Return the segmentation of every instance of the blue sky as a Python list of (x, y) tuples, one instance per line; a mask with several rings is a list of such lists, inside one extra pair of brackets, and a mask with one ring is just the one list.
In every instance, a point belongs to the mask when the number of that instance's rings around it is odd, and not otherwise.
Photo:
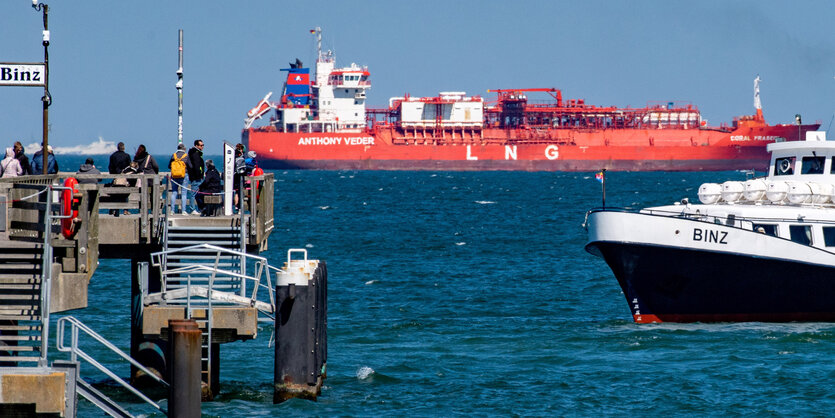
[[(823, 130), (829, 126), (835, 106), (835, 8), (827, 1), (629, 1), (518, 1), (245, 1), (202, 0), (125, 2), (101, 1), (50, 1), (50, 89), (55, 104), (50, 108), (50, 145), (90, 152), (110, 142), (124, 141), (131, 152), (140, 142), (159, 155), (174, 151), (177, 139), (176, 77), (178, 28), (185, 31), (184, 139), (189, 144), (197, 137), (204, 139), (211, 154), (224, 140), (238, 143), (245, 113), (269, 91), (279, 92), (283, 83), (279, 70), (298, 57), (307, 65), (313, 63), (315, 43), (308, 30), (321, 25), (326, 49), (334, 49), (338, 66), (353, 62), (370, 67), (372, 85), (367, 103), (373, 107), (384, 107), (391, 96), (428, 96), (443, 91), (464, 91), (490, 98), (488, 88), (562, 88), (564, 98), (580, 98), (591, 104), (642, 107), (649, 101), (685, 101), (697, 105), (712, 126), (731, 121), (734, 116), (752, 113), (752, 81), (758, 73), (762, 79), (761, 94), (766, 119), (772, 123), (792, 123), (797, 112), (805, 122), (821, 121)], [(35, 62), (43, 60), (41, 13), (32, 9), (30, 0), (3, 0), (0, 4), (0, 62)], [(0, 86), (0, 146), (20, 139), (25, 145), (41, 141), (41, 88)]]

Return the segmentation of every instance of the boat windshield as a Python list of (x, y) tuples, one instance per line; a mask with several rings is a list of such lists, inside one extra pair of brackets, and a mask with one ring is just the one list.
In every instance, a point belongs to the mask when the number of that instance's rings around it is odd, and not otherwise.
[(809, 156), (802, 158), (801, 174), (823, 174), (824, 167), (825, 161), (825, 157)]

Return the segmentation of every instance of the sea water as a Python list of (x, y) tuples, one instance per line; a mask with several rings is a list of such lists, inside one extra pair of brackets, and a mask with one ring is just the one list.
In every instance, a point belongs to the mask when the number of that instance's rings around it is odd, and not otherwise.
[[(318, 416), (583, 415), (829, 415), (835, 408), (835, 323), (656, 324), (635, 325), (617, 282), (603, 260), (583, 251), (588, 236), (582, 225), (587, 210), (602, 205), (601, 185), (592, 173), (311, 171), (275, 171), (275, 227), (264, 255), (280, 266), (288, 248), (306, 248), (310, 257), (328, 263), (328, 347), (327, 378), (318, 402), (295, 400), (272, 405), (273, 348), (267, 346), (272, 326), (261, 326), (258, 339), (221, 346), (221, 392), (215, 401), (202, 404), (206, 416)], [(741, 172), (671, 173), (611, 173), (607, 173), (606, 206), (631, 207), (668, 204), (686, 197), (695, 202), (700, 183), (746, 178)], [(74, 315), (127, 351), (129, 347), (130, 289), (127, 260), (102, 260), (89, 287), (89, 308), (65, 314)], [(81, 372), (132, 412), (161, 417), (86, 364)], [(126, 377), (129, 369), (93, 343), (84, 343), (94, 355)], [(89, 402), (79, 401), (80, 417), (100, 414)]]

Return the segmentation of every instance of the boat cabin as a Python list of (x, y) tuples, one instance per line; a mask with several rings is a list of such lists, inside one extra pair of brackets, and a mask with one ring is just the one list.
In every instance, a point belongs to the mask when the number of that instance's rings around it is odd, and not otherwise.
[(785, 239), (835, 253), (835, 141), (826, 141), (824, 132), (810, 132), (806, 141), (794, 141), (774, 143), (767, 146), (772, 155), (767, 176), (744, 181), (729, 181), (722, 183), (706, 183), (700, 186), (698, 194), (702, 204), (690, 204), (686, 198), (675, 205), (643, 209), (641, 212), (667, 216), (678, 216), (757, 232)]

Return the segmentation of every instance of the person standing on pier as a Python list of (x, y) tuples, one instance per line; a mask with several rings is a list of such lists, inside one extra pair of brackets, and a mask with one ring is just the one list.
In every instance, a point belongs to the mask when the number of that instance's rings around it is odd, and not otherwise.
[(15, 157), (14, 147), (7, 147), (6, 150), (6, 156), (0, 163), (0, 173), (2, 173), (2, 178), (6, 178), (15, 177), (22, 175), (22, 169), (19, 161)]
[[(33, 174), (44, 174), (43, 159), (43, 155), (44, 149), (42, 148), (33, 155), (33, 157), (31, 166)], [(56, 174), (59, 169), (57, 161), (54, 155), (53, 149), (51, 145), (48, 145), (47, 148), (48, 156), (47, 165), (47, 169), (46, 174)]]
[(179, 194), (180, 200), (180, 213), (186, 214), (187, 192), (183, 188), (187, 173), (191, 172), (191, 161), (187, 152), (184, 144), (179, 144), (177, 150), (172, 156), (168, 164), (170, 171), (171, 186), (170, 209), (171, 214), (177, 213), (176, 206), (176, 200)]
[(203, 180), (204, 176), (204, 165), (203, 154), (204, 144), (201, 139), (195, 139), (193, 147), (189, 150), (188, 155), (191, 164), (188, 170), (187, 177), (184, 182), (187, 188), (187, 211), (193, 214), (199, 214), (197, 203), (195, 197), (196, 191)]
[(212, 216), (205, 203), (205, 196), (219, 194), (222, 190), (222, 183), (220, 175), (212, 160), (208, 160), (206, 163), (206, 173), (203, 181), (199, 186), (199, 192), (196, 198), (196, 202), (202, 216)]
[(123, 142), (119, 142), (117, 146), (117, 151), (116, 151), (110, 155), (108, 170), (110, 174), (120, 174), (130, 165), (131, 159), (130, 155), (125, 152), (125, 145)]
[(135, 155), (133, 161), (138, 163), (138, 172), (141, 174), (159, 174), (159, 167), (157, 163), (153, 157), (148, 153), (144, 144), (140, 144), (138, 147)]
[(15, 153), (15, 157), (20, 163), (20, 165), (23, 171), (23, 175), (28, 175), (33, 174), (31, 168), (29, 160), (25, 153), (24, 147), (20, 141), (16, 141), (13, 146)]
[[(111, 174), (123, 174), (126, 169), (131, 165), (131, 158), (129, 154), (125, 152), (125, 145), (122, 141), (117, 144), (117, 150), (109, 156), (108, 172)], [(130, 184), (126, 178), (117, 178), (109, 185), (112, 187), (124, 187)], [(114, 195), (113, 198), (122, 203), (128, 202), (129, 196), (127, 193), (122, 195)], [(120, 214), (120, 209), (111, 209), (109, 213), (117, 218)]]
[[(79, 167), (77, 174), (93, 174), (97, 175), (102, 173), (98, 170), (95, 166), (93, 158), (87, 158), (84, 164)], [(84, 179), (78, 180), (78, 183), (83, 184), (95, 184), (99, 181), (93, 178)]]

